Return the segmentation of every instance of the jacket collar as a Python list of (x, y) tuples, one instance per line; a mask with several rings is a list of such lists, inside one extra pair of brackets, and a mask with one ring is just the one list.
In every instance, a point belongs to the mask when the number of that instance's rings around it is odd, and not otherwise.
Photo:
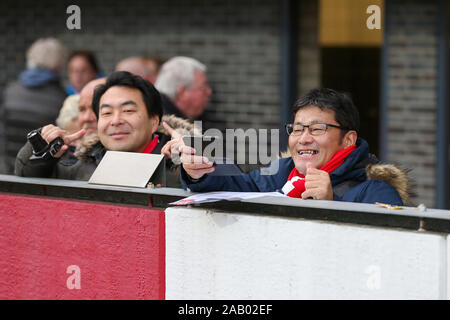
[(22, 72), (19, 76), (19, 80), (24, 86), (32, 88), (36, 87), (40, 87), (45, 85), (51, 82), (58, 82), (60, 79), (59, 75), (52, 71), (47, 69), (37, 68), (29, 69)]
[(163, 109), (163, 113), (165, 114), (169, 114), (174, 115), (177, 117), (185, 119), (188, 119), (188, 117), (183, 114), (170, 99), (170, 98), (163, 94), (161, 94), (161, 97)]
[(369, 158), (369, 147), (367, 142), (363, 138), (358, 138), (356, 144), (356, 148), (346, 159), (343, 164), (336, 169), (330, 174), (330, 178), (334, 184), (340, 183), (346, 180), (353, 180), (362, 181), (366, 180), (365, 170), (365, 166), (363, 163), (367, 161), (367, 159), (371, 159), (374, 161), (379, 162), (374, 156)]

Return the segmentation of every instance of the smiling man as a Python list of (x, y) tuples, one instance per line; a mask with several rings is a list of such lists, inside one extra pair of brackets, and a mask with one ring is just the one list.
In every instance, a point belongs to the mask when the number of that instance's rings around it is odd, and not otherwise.
[[(92, 123), (96, 120), (97, 135), (93, 135), (82, 151), (76, 154), (78, 158), (75, 162), (68, 163), (59, 159), (65, 154), (70, 143), (83, 137), (89, 128), (86, 124), (79, 132), (71, 134), (53, 125), (48, 125), (42, 128), (41, 135), (48, 143), (59, 137), (63, 139), (65, 144), (53, 158), (45, 161), (34, 161), (29, 159), (32, 153), (31, 145), (27, 143), (21, 150), (16, 159), (16, 175), (42, 177), (49, 177), (80, 180), (88, 180), (100, 162), (107, 150), (159, 154), (163, 145), (171, 138), (157, 130), (162, 116), (162, 110), (160, 94), (151, 83), (128, 72), (115, 72), (108, 77), (105, 82), (97, 83), (91, 101), (87, 100), (86, 104), (92, 105), (92, 108), (86, 108), (86, 123)], [(167, 176), (167, 184), (173, 186), (179, 185), (177, 173), (169, 174)], [(177, 184), (172, 182), (177, 180)]]
[(147, 86), (143, 86), (138, 89), (131, 84), (111, 81), (104, 86), (100, 86), (94, 94), (93, 105), (95, 111), (98, 115), (98, 135), (104, 147), (109, 150), (118, 151), (149, 153), (153, 151), (158, 144), (158, 136), (153, 136), (158, 127), (162, 114), (160, 98), (158, 93), (154, 87)]
[(294, 104), (293, 122), (285, 126), (289, 137), (289, 145), (290, 157), (280, 159), (271, 165), (276, 171), (269, 175), (263, 174), (259, 169), (242, 176), (212, 176), (207, 174), (215, 171), (214, 164), (205, 159), (193, 155), (194, 150), (186, 146), (180, 146), (182, 167), (181, 181), (184, 187), (196, 192), (205, 191), (236, 191), (259, 192), (279, 191), (291, 197), (321, 200), (337, 200), (369, 203), (380, 202), (401, 205), (408, 200), (406, 173), (392, 165), (380, 165), (375, 157), (369, 153), (369, 147), (366, 141), (358, 137), (359, 125), (359, 114), (351, 99), (345, 95), (330, 89), (314, 89), (303, 96)]

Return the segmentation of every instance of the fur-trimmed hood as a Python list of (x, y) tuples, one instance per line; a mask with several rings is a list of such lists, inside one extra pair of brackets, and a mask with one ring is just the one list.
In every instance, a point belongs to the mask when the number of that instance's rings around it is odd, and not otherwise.
[(410, 170), (403, 169), (396, 166), (392, 164), (383, 164), (380, 163), (376, 164), (369, 164), (365, 167), (366, 175), (368, 180), (381, 180), (391, 185), (396, 189), (405, 205), (410, 204), (410, 200), (412, 195), (411, 186), (410, 180), (407, 175)]
[[(348, 164), (346, 160), (342, 166), (346, 166), (345, 171), (349, 172), (352, 168), (356, 173), (356, 170), (360, 170), (364, 168), (366, 180), (381, 180), (393, 186), (397, 191), (405, 205), (411, 205), (410, 201), (413, 195), (412, 190), (412, 184), (408, 175), (409, 170), (401, 168), (393, 164), (383, 164), (373, 155), (363, 152), (367, 157), (362, 159), (361, 158), (357, 159), (352, 164)], [(367, 142), (359, 138), (359, 147), (364, 149), (368, 148)], [(350, 180), (359, 180), (359, 178), (355, 175), (349, 178), (347, 174), (343, 174), (338, 171), (338, 175), (344, 176)], [(291, 157), (289, 149), (279, 155), (282, 158), (287, 158)], [(341, 171), (342, 167), (335, 170)]]
[[(201, 134), (198, 129), (194, 127), (194, 125), (187, 120), (181, 118), (173, 115), (163, 115), (159, 126), (156, 132), (165, 135), (169, 135), (162, 125), (162, 122), (165, 122), (177, 132), (183, 135), (197, 135)], [(93, 134), (81, 139), (81, 140), (75, 151), (75, 156), (80, 159), (85, 159), (90, 156), (91, 151), (99, 144), (99, 138), (97, 134)]]
[(177, 132), (182, 135), (202, 135), (201, 131), (190, 122), (188, 120), (178, 117), (174, 115), (170, 114), (171, 115), (163, 115), (161, 122), (157, 130), (157, 132), (167, 135), (169, 135), (169, 134), (164, 128), (162, 125), (162, 122), (165, 122)]

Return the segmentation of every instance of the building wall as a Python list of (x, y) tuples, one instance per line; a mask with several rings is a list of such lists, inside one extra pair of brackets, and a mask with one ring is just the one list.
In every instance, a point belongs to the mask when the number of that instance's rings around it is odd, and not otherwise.
[(0, 28), (2, 35), (0, 42), (0, 93), (8, 81), (15, 80), (25, 65), (25, 51), (36, 38), (54, 35), (71, 49), (85, 48), (93, 50), (97, 54), (101, 67), (106, 74), (112, 72), (116, 63), (121, 59), (131, 55), (148, 54), (168, 57), (183, 55), (195, 57), (207, 65), (209, 80), (214, 92), (204, 118), (204, 129), (212, 127), (222, 130), (226, 128), (278, 128), (280, 119), (280, 61), (281, 3), (269, 0), (255, 1), (220, 0), (212, 1), (159, 0), (147, 1), (139, 0), (125, 1), (80, 1), (76, 3), (81, 9), (81, 30), (68, 30), (66, 26), (67, 15), (66, 8), (73, 3), (66, 1), (7, 1), (0, 2)]
[(81, 30), (67, 30), (66, 25), (66, 7), (72, 3), (62, 1), (56, 2), (47, 0), (38, 2), (4, 1), (0, 4), (0, 28), (3, 32), (0, 41), (0, 61), (4, 62), (0, 74), (0, 88), (4, 87), (5, 83), (16, 78), (25, 65), (24, 52), (36, 38), (44, 36), (56, 36), (70, 48), (89, 48), (97, 53), (102, 68), (107, 73), (112, 71), (117, 61), (127, 56), (146, 53), (168, 57), (176, 55), (186, 55), (194, 57), (205, 63), (214, 92), (208, 113), (213, 125), (231, 127), (278, 127), (280, 98), (280, 9), (281, 3), (267, 0), (259, 1), (244, 0), (190, 1), (172, 0), (138, 1), (77, 1), (81, 11)]
[(299, 21), (298, 66), (298, 97), (301, 95), (314, 88), (320, 87), (321, 73), (321, 54), (319, 42), (319, 30), (318, 26), (319, 20), (319, 11), (318, 0), (312, 0), (310, 1), (301, 1), (299, 5)]
[(438, 41), (437, 34), (439, 7), (437, 1), (414, 0), (406, 1), (388, 1), (388, 23), (390, 27), (389, 32), (385, 40), (388, 47), (387, 66), (387, 116), (386, 120), (387, 138), (387, 161), (397, 163), (412, 170), (410, 174), (417, 186), (415, 201), (430, 206), (435, 206), (436, 164), (436, 152), (437, 132), (436, 128), (437, 102), (437, 55)]

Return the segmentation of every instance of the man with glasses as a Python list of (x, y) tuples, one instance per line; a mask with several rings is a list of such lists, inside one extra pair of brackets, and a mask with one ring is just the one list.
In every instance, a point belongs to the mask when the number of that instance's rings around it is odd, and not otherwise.
[(206, 158), (193, 155), (194, 150), (187, 146), (179, 146), (180, 158), (182, 163), (181, 180), (184, 187), (196, 192), (217, 191), (235, 191), (258, 192), (280, 191), (289, 196), (305, 199), (330, 200), (370, 203), (380, 202), (395, 205), (401, 205), (408, 200), (408, 182), (404, 171), (391, 165), (380, 165), (375, 157), (369, 153), (369, 147), (366, 141), (358, 137), (359, 125), (359, 114), (351, 99), (345, 95), (330, 89), (314, 89), (301, 97), (294, 105), (294, 118), (292, 123), (285, 125), (289, 138), (290, 157), (279, 159), (274, 167), (279, 169), (271, 175), (264, 175), (259, 169), (244, 175), (236, 176), (212, 176), (207, 174), (215, 170), (214, 164)]

